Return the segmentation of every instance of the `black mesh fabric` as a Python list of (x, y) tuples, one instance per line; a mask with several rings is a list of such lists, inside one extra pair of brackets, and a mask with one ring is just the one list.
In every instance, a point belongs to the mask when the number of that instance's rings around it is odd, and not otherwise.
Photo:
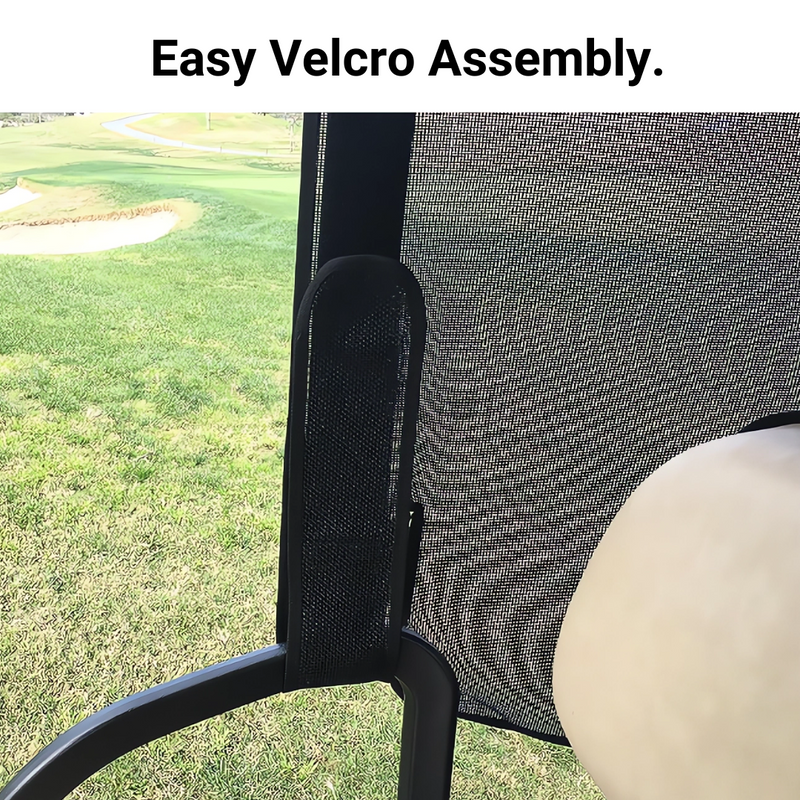
[(314, 209), (312, 235), (312, 262), (310, 274), (314, 275), (320, 266), (318, 262), (320, 231), (320, 222), (322, 210), (324, 183), (325, 152), (327, 133), (327, 114), (320, 114), (320, 121), (315, 158), (316, 162), (316, 190), (314, 194)]
[(414, 480), (414, 499), (424, 504), (426, 518), (411, 624), (446, 656), (461, 683), (460, 715), (556, 740), (563, 736), (551, 697), (551, 664), (563, 614), (590, 555), (609, 522), (634, 487), (661, 463), (694, 444), (739, 430), (755, 418), (797, 407), (800, 399), (800, 119), (791, 115), (432, 115), (418, 115), (410, 173), (401, 257), (424, 287), (428, 324)]
[[(754, 420), (800, 407), (800, 118), (793, 115), (695, 114), (443, 115), (417, 114), (400, 255), (424, 288), (428, 325), (414, 472), (414, 500), (424, 505), (425, 522), (410, 625), (442, 651), (458, 677), (461, 693), (460, 715), (563, 742), (551, 695), (553, 651), (566, 607), (591, 553), (611, 519), (635, 486), (667, 459), (702, 441), (740, 430)], [(384, 597), (367, 583), (370, 598), (347, 625), (365, 633)], [(308, 646), (322, 645), (318, 666), (310, 654), (309, 673), (324, 675), (327, 632), (309, 630)], [(328, 580), (348, 581), (346, 571), (320, 563), (319, 608)], [(326, 425), (339, 424), (339, 418), (320, 407)], [(329, 469), (324, 478), (335, 483), (339, 474)], [(325, 185), (317, 185), (317, 214)], [(335, 512), (334, 492), (327, 506)]]
[[(309, 296), (310, 326), (297, 334), (308, 337), (307, 371), (298, 362), (292, 379), (306, 384), (295, 388), (304, 405), (297, 409), (301, 435), (292, 444), (292, 459), (302, 459), (289, 469), (293, 480), (301, 487), (289, 514), (298, 514), (297, 523), (290, 525), (289, 560), (295, 560), (297, 579), (289, 578), (297, 625), (290, 628), (290, 644), (297, 671), (289, 680), (297, 686), (320, 686), (390, 677), (399, 637), (402, 596), (397, 571), (403, 574), (405, 540), (397, 544), (398, 531), (407, 530), (413, 438), (409, 441), (405, 413), (416, 413), (416, 390), (409, 405), (407, 398), (415, 307), (407, 288), (382, 273), (361, 274), (351, 269), (331, 273)], [(411, 370), (418, 382), (420, 351)], [(417, 328), (415, 348), (420, 349), (422, 342)]]

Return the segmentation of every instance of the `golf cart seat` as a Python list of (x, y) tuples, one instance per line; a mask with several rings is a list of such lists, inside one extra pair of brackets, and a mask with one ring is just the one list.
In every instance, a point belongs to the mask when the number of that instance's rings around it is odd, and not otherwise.
[(554, 696), (560, 718), (577, 754), (608, 800), (661, 800), (678, 797), (690, 800), (744, 800), (755, 797), (789, 800), (800, 795), (800, 767), (794, 746), (800, 735), (800, 641), (796, 630), (800, 607), (800, 414), (793, 424), (778, 424), (705, 443), (670, 460), (640, 485), (622, 507), (594, 553), (572, 599), (563, 624), (554, 660)]
[(800, 391), (800, 160), (800, 119), (783, 115), (646, 114), (332, 114), (305, 116), (297, 256), (295, 316), (282, 519), (277, 644), (122, 700), (73, 727), (35, 757), (0, 794), (2, 800), (61, 798), (90, 774), (126, 751), (187, 725), (276, 692), (376, 680), (392, 682), (405, 699), (399, 798), (442, 800), (448, 797), (457, 716), (565, 745), (570, 743), (553, 699), (553, 662), (562, 622), (590, 557), (625, 500), (657, 468), (691, 447), (735, 434), (753, 421), (797, 408)]

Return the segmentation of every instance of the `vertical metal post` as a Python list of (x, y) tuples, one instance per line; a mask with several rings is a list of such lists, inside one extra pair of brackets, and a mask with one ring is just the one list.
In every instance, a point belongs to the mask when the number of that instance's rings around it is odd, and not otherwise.
[(403, 722), (398, 793), (398, 800), (448, 800), (450, 796), (459, 691), (455, 674), (441, 655), (421, 637), (410, 631), (404, 629), (396, 676), (403, 690), (405, 704)]

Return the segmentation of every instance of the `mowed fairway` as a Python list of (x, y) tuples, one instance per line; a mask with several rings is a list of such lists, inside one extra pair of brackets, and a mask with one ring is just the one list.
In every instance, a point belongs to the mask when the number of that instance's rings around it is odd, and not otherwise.
[[(99, 125), (121, 113), (68, 118), (25, 128), (0, 129), (0, 191), (21, 181), (42, 191), (42, 199), (1, 214), (0, 221), (93, 214), (170, 201), (189, 211), (183, 224), (156, 241), (82, 256), (0, 256), (0, 786), (55, 735), (112, 701), (191, 671), (273, 643), (283, 445), (287, 402), (293, 269), (299, 166), (296, 158), (259, 159), (171, 149), (117, 136)], [(372, 685), (305, 692), (268, 699), (176, 733), (128, 755), (86, 782), (74, 797), (111, 799), (333, 798), (394, 798), (401, 705), (388, 686)], [(569, 752), (516, 735), (460, 722), (453, 795), (458, 798), (600, 798)], [(222, 131), (226, 141), (248, 141), (248, 115), (236, 115), (238, 122)], [(182, 138), (190, 138), (186, 120), (179, 120)]]

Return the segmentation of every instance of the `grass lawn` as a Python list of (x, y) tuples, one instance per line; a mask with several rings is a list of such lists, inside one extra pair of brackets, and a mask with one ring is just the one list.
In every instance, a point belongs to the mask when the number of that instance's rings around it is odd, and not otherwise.
[[(298, 167), (281, 161), (173, 150), (114, 135), (98, 124), (120, 112), (0, 131), (0, 187), (12, 187), (18, 178), (44, 192), (43, 199), (4, 214), (2, 219), (92, 213), (176, 199), (200, 210), (193, 223), (151, 243), (82, 256), (0, 256), (0, 786), (45, 744), (71, 725), (110, 702), (181, 674), (273, 643), (282, 455), (286, 413)], [(268, 699), (179, 732), (129, 754), (85, 783), (73, 796), (94, 799), (327, 798), (369, 800), (394, 797), (401, 705), (387, 686), (370, 685), (299, 693)], [(514, 734), (460, 722), (453, 796), (457, 798), (601, 798), (570, 752)]]

